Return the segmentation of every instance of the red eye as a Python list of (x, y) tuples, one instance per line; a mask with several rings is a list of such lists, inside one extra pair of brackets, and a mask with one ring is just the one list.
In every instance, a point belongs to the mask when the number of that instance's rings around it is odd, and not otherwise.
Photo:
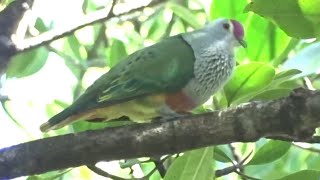
[(230, 26), (228, 23), (224, 23), (223, 26), (224, 29), (229, 30)]

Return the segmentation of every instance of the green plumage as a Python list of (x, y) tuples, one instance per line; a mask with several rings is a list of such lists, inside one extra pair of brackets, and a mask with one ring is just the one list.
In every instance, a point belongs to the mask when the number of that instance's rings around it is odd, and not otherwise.
[(192, 49), (188, 43), (183, 39), (181, 35), (177, 35), (166, 39), (154, 45), (147, 47), (132, 54), (115, 66), (107, 73), (103, 75), (91, 86), (86, 90), (84, 94), (69, 107), (49, 120), (49, 122), (40, 128), (44, 131), (57, 124), (69, 117), (69, 116), (88, 111), (96, 108), (100, 108), (124, 102), (143, 96), (160, 93), (174, 92), (182, 89), (194, 75), (193, 71), (195, 59)]

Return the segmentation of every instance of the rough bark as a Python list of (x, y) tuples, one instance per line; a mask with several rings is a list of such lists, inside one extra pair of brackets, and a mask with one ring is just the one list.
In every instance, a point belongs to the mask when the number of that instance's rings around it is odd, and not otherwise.
[(38, 140), (17, 145), (0, 150), (0, 179), (5, 178), (12, 178), (21, 176), (41, 173), (49, 171), (88, 164), (92, 164), (99, 161), (105, 161), (146, 156), (156, 156), (184, 151), (191, 149), (214, 145), (225, 144), (233, 142), (252, 142), (264, 137), (275, 137), (289, 140), (302, 141), (308, 141), (312, 136), (316, 127), (320, 126), (320, 92), (299, 89), (286, 98), (274, 101), (266, 102), (255, 102), (222, 111), (211, 112), (209, 113), (187, 117), (166, 122), (156, 122), (145, 124), (137, 124), (128, 126), (91, 131), (75, 134), (70, 134)]
[(18, 25), (24, 14), (32, 5), (33, 4), (33, 0), (16, 0), (7, 6), (4, 10), (0, 12), (0, 66), (0, 77), (5, 71), (7, 66), (10, 59), (16, 52), (16, 47), (12, 41), (11, 38), (12, 34), (14, 34), (18, 26)]

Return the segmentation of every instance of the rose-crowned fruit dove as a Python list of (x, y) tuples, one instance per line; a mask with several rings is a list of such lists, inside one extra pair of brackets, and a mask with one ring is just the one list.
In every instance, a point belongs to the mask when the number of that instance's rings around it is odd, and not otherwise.
[(135, 122), (147, 122), (158, 117), (163, 117), (174, 116), (185, 112), (189, 112), (209, 99), (211, 95), (224, 85), (229, 79), (235, 66), (234, 53), (234, 47), (241, 45), (246, 47), (246, 43), (243, 39), (244, 35), (244, 30), (241, 24), (235, 20), (223, 19), (219, 19), (208, 24), (201, 29), (167, 38), (153, 45), (137, 51), (130, 55), (115, 66), (97, 80), (72, 105), (53, 117), (47, 122), (41, 125), (41, 131), (46, 131), (60, 128), (72, 122), (80, 120), (86, 120), (103, 119), (108, 120), (115, 119), (126, 116)]

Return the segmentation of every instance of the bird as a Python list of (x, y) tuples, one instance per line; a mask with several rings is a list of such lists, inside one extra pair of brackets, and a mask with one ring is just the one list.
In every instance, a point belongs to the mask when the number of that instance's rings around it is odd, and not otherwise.
[(234, 55), (235, 48), (239, 46), (247, 47), (244, 37), (244, 29), (240, 22), (233, 19), (220, 18), (206, 24), (203, 28), (189, 32), (182, 33), (177, 35), (166, 38), (155, 44), (137, 51), (128, 56), (95, 81), (91, 86), (87, 88), (83, 94), (68, 107), (56, 115), (40, 126), (40, 130), (44, 132), (61, 128), (68, 124), (82, 120), (92, 121), (98, 119), (104, 119), (105, 121), (127, 117), (132, 121), (138, 123), (146, 123), (160, 117), (177, 117), (185, 113), (189, 113), (194, 109), (204, 103), (230, 79), (236, 65)]

